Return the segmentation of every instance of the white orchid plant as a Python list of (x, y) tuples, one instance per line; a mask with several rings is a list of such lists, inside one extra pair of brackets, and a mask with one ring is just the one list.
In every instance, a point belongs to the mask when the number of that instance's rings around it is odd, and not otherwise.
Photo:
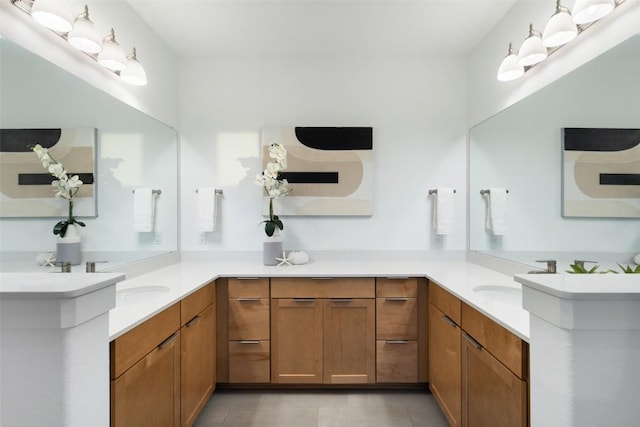
[(85, 224), (75, 219), (73, 215), (73, 198), (77, 193), (83, 183), (76, 174), (69, 177), (63, 165), (50, 156), (47, 149), (38, 144), (30, 147), (40, 160), (43, 166), (50, 174), (56, 178), (51, 184), (54, 188), (56, 197), (62, 198), (68, 201), (69, 211), (67, 219), (59, 222), (54, 226), (53, 234), (61, 237), (65, 236), (69, 225), (74, 224), (84, 227)]
[(272, 237), (276, 229), (283, 230), (284, 226), (278, 216), (273, 213), (273, 199), (286, 196), (291, 191), (288, 187), (288, 180), (279, 178), (279, 173), (287, 167), (287, 152), (283, 145), (274, 143), (269, 146), (269, 155), (274, 161), (268, 162), (265, 170), (256, 176), (256, 183), (264, 188), (266, 194), (269, 198), (269, 219), (260, 223), (265, 223), (265, 232), (267, 236)]

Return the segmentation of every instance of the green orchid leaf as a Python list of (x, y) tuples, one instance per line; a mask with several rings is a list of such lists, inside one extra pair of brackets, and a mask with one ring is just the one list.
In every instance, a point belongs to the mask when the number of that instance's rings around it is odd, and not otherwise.
[(265, 233), (270, 237), (274, 235), (275, 229), (276, 226), (274, 222), (270, 221), (266, 221), (265, 228)]
[(59, 235), (64, 238), (64, 235), (68, 226), (67, 220), (63, 220), (59, 222), (54, 226), (53, 233), (55, 235)]
[(72, 221), (76, 224), (80, 225), (81, 227), (85, 227), (85, 223), (83, 222), (78, 221), (75, 219)]
[(281, 230), (283, 230), (284, 226), (283, 227), (283, 222), (276, 217), (275, 221), (274, 219), (274, 224)]

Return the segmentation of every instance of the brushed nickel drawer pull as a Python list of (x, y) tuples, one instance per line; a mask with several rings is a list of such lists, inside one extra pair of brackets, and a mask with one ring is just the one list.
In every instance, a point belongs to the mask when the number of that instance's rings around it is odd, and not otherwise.
[(407, 280), (410, 278), (407, 276), (396, 276), (392, 277), (386, 277), (387, 280)]
[(262, 342), (259, 340), (239, 340), (241, 341), (236, 341), (240, 344), (259, 344)]
[(310, 279), (315, 280), (333, 280), (336, 278), (332, 277), (313, 277)]
[(465, 332), (463, 330), (462, 334), (465, 339), (474, 347), (477, 349), (482, 349), (482, 345), (472, 337)]
[(407, 297), (386, 297), (385, 300), (390, 301), (400, 301), (400, 302), (404, 301), (408, 301), (410, 299)]
[(445, 315), (442, 316), (442, 317), (445, 322), (450, 326), (455, 327), (457, 327), (457, 325), (449, 316)]
[(314, 302), (317, 300), (314, 298), (294, 298), (292, 299), (296, 302)]
[(201, 316), (199, 315), (197, 315), (185, 324), (186, 327), (189, 327), (193, 325), (198, 322), (201, 318)]
[(258, 302), (262, 299), (261, 298), (249, 297), (240, 297), (242, 298), (237, 298), (237, 301), (242, 302)]
[(239, 277), (235, 279), (239, 280), (257, 280), (260, 278), (258, 277)]
[(407, 344), (410, 342), (407, 340), (387, 340), (386, 343), (389, 344)]
[(170, 336), (159, 344), (157, 347), (158, 349), (162, 349), (169, 345), (172, 342), (178, 337), (179, 333), (180, 332), (176, 332)]
[(333, 302), (340, 303), (344, 303), (351, 302), (354, 300), (351, 298), (332, 298), (331, 301)]

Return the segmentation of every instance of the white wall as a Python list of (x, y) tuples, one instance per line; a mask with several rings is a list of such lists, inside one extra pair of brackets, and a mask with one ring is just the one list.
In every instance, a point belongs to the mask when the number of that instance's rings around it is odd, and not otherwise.
[[(470, 127), (479, 123), (505, 108), (524, 98), (639, 32), (640, 26), (640, 0), (627, 0), (604, 19), (596, 23), (570, 43), (564, 46), (545, 61), (527, 72), (524, 77), (510, 82), (499, 82), (496, 78), (498, 66), (507, 53), (509, 41), (513, 43), (513, 48), (518, 49), (528, 34), (528, 27), (531, 22), (536, 30), (542, 31), (548, 20), (554, 11), (554, 1), (519, 0), (469, 55), (467, 65), (467, 77), (468, 123)], [(569, 8), (573, 8), (574, 0), (565, 0), (561, 3)]]
[[(464, 250), (466, 246), (465, 229), (465, 171), (466, 145), (464, 60), (455, 58), (370, 57), (366, 58), (317, 57), (301, 58), (239, 58), (183, 59), (180, 66), (181, 193), (182, 201), (181, 249), (186, 250), (260, 250), (262, 241), (261, 188), (254, 184), (255, 175), (261, 170), (259, 155), (259, 132), (263, 126), (372, 126), (374, 134), (374, 214), (370, 217), (285, 217), (285, 249), (326, 250)], [(215, 186), (224, 190), (221, 206), (219, 231), (208, 234), (202, 243), (194, 223), (195, 189), (201, 186)], [(436, 240), (430, 225), (432, 200), (427, 196), (428, 189), (440, 186), (456, 188), (455, 232), (441, 241)]]
[(137, 48), (138, 58), (145, 68), (149, 84), (143, 87), (132, 86), (120, 81), (116, 75), (102, 67), (49, 30), (37, 23), (7, 0), (0, 2), (0, 13), (2, 20), (0, 27), (0, 35), (48, 60), (114, 97), (155, 118), (170, 126), (176, 126), (178, 118), (177, 100), (178, 94), (177, 57), (137, 14), (126, 1), (117, 0), (103, 1), (68, 1), (74, 14), (79, 13), (86, 3), (89, 8), (91, 17), (100, 33), (106, 35), (113, 26), (116, 33), (116, 38), (126, 52), (130, 52), (134, 46)]

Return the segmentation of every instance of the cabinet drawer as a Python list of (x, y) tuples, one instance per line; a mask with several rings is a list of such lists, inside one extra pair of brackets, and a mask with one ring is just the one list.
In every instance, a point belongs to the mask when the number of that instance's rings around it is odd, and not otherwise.
[(269, 278), (230, 278), (228, 281), (228, 292), (229, 298), (247, 297), (252, 298), (269, 298)]
[(459, 325), (461, 316), (461, 301), (455, 296), (434, 283), (431, 281), (429, 288), (429, 298), (430, 302), (455, 322)]
[(228, 320), (229, 340), (269, 340), (270, 335), (269, 320), (269, 300), (264, 298), (254, 298), (240, 297), (242, 298), (229, 299), (228, 312)]
[(375, 298), (375, 278), (273, 278), (271, 281), (271, 294), (272, 298)]
[(401, 279), (389, 278), (376, 278), (376, 297), (409, 297), (413, 298), (417, 297), (417, 278), (405, 278)]
[(416, 341), (410, 341), (378, 340), (376, 344), (377, 368), (377, 383), (416, 383), (418, 380), (418, 347)]
[(206, 285), (188, 296), (181, 300), (181, 325), (185, 324), (192, 319), (209, 305), (213, 303), (214, 285), (211, 283)]
[(521, 379), (527, 379), (528, 367), (528, 344), (512, 333), (497, 323), (463, 302), (462, 307), (462, 328), (510, 370)]
[(114, 340), (110, 344), (110, 366), (111, 378), (114, 379), (118, 377), (180, 328), (180, 304), (176, 303)]
[(269, 341), (248, 341), (229, 341), (229, 383), (270, 383), (270, 345)]
[(394, 297), (376, 298), (376, 336), (378, 340), (416, 340), (418, 333), (418, 311), (416, 298)]

